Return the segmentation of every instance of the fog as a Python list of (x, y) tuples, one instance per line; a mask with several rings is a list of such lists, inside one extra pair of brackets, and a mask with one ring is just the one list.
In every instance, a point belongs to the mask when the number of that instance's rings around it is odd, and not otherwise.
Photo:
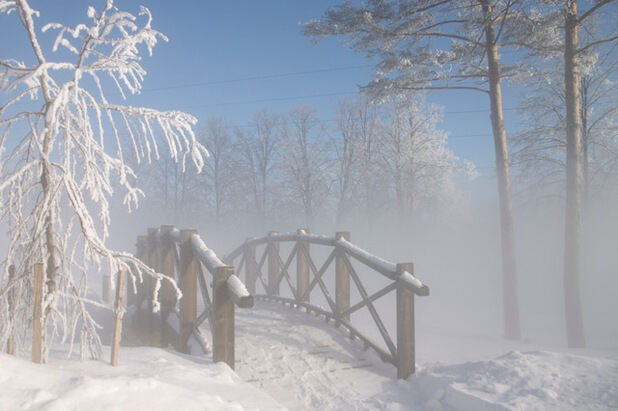
[[(423, 355), (431, 348), (430, 360), (439, 360), (439, 356), (449, 357), (458, 351), (459, 358), (465, 358), (470, 345), (461, 341), (479, 338), (503, 342), (506, 350), (511, 342), (503, 338), (502, 280), (497, 198), (492, 190), (495, 181), (488, 179), (477, 184), (455, 207), (418, 216), (398, 217), (391, 215), (375, 215), (371, 221), (353, 216), (338, 225), (334, 223), (334, 217), (325, 211), (310, 227), (312, 233), (332, 236), (337, 231), (350, 231), (352, 243), (391, 262), (413, 262), (416, 276), (431, 288), (430, 296), (415, 298), (416, 311), (417, 358), (423, 362)], [(515, 200), (516, 257), (522, 342), (557, 349), (566, 348), (563, 287), (564, 223), (564, 204), (562, 199), (531, 201), (522, 197)], [(615, 292), (618, 288), (618, 260), (615, 235), (618, 229), (618, 201), (614, 193), (600, 192), (588, 203), (583, 216), (582, 263), (580, 282), (587, 345), (588, 349), (617, 352), (618, 348), (618, 323), (615, 319), (618, 303)], [(302, 214), (282, 209), (279, 220), (269, 221), (247, 219), (243, 216), (227, 215), (218, 227), (205, 207), (203, 212), (173, 216), (151, 207), (146, 196), (138, 210), (130, 214), (118, 204), (113, 211), (110, 246), (119, 249), (133, 250), (136, 236), (162, 224), (173, 224), (179, 228), (196, 228), (204, 241), (222, 257), (250, 237), (264, 236), (270, 231), (291, 232), (306, 226)], [(376, 307), (391, 335), (395, 335), (394, 292), (376, 302)], [(353, 263), (370, 295), (389, 282), (379, 274)], [(366, 308), (352, 315), (352, 321), (378, 342), (380, 337)], [(329, 251), (313, 245), (311, 250), (316, 266), (320, 267)], [(327, 306), (318, 286), (311, 293), (312, 304)], [(334, 264), (323, 278), (329, 289), (334, 285)], [(281, 245), (281, 257), (285, 261), (291, 246)], [(352, 283), (352, 304), (359, 300)], [(444, 344), (435, 355), (436, 345), (441, 338)], [(294, 278), (296, 265), (292, 263), (289, 273)], [(281, 295), (285, 296), (287, 287), (282, 280)]]

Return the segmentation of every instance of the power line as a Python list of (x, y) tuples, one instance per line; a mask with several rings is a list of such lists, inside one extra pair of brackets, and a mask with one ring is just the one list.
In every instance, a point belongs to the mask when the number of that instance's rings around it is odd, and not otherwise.
[(160, 91), (184, 88), (223, 84), (233, 83), (247, 81), (261, 80), (305, 75), (312, 74), (351, 70), (356, 69), (373, 67), (375, 65), (366, 65), (344, 66), (345, 67), (326, 68), (311, 70), (281, 73), (252, 76), (203, 82), (181, 84), (155, 88), (150, 88), (142, 90), (142, 92)]
[[(306, 99), (352, 95), (358, 94), (358, 91), (349, 91), (345, 92), (339, 92), (316, 94), (281, 97), (247, 100), (242, 100), (227, 102), (212, 103), (204, 104), (181, 106), (180, 109), (198, 108), (237, 105), (260, 103)], [(489, 112), (491, 109), (474, 109), (470, 110), (450, 111), (445, 111), (444, 114), (463, 114), (476, 113)], [(516, 107), (503, 108), (503, 111), (509, 111), (516, 110)]]
[(330, 93), (296, 96), (285, 97), (271, 98), (251, 100), (245, 100), (229, 102), (214, 103), (204, 104), (185, 106), (179, 107), (182, 109), (212, 107), (248, 104), (270, 102), (281, 101), (285, 101), (314, 98), (331, 97), (347, 95), (358, 94), (358, 91), (352, 91), (348, 92), (344, 92)]

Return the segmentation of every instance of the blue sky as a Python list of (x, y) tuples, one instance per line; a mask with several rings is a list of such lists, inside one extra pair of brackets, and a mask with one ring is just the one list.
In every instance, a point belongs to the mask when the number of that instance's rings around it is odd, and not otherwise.
[[(223, 116), (239, 125), (248, 124), (254, 112), (264, 108), (281, 112), (294, 105), (305, 104), (315, 105), (322, 120), (333, 120), (338, 100), (352, 96), (355, 91), (370, 80), (373, 70), (373, 62), (355, 53), (336, 39), (328, 39), (316, 45), (300, 34), (300, 23), (320, 17), (325, 9), (339, 2), (322, 0), (302, 1), (276, 0), (254, 1), (140, 1), (119, 0), (114, 3), (120, 9), (137, 14), (140, 3), (149, 8), (153, 15), (153, 26), (169, 38), (169, 42), (159, 42), (151, 58), (144, 52), (143, 65), (148, 72), (142, 94), (129, 100), (131, 104), (163, 109), (180, 109), (196, 116), (200, 121), (199, 129), (210, 116)], [(445, 114), (442, 128), (451, 134), (449, 145), (458, 156), (474, 161), (482, 173), (489, 176), (493, 175), (493, 146), (489, 118), (489, 104), (487, 96), (479, 92), (441, 91), (429, 94), (428, 101), (444, 106)], [(41, 18), (35, 21), (39, 29), (45, 22), (60, 21), (73, 25), (87, 20), (86, 9), (89, 4), (101, 9), (103, 0), (85, 2), (73, 0), (31, 1), (31, 6), (41, 12)], [(28, 61), (33, 58), (23, 29), (15, 16), (3, 15), (0, 27), (0, 54), (1, 58), (14, 57)], [(517, 102), (517, 90), (507, 88), (503, 91), (507, 133), (515, 127), (517, 120), (514, 108)], [(55, 35), (51, 32), (40, 37), (51, 44)], [(47, 53), (50, 60), (62, 57)], [(325, 71), (301, 74), (290, 74), (317, 70)]]

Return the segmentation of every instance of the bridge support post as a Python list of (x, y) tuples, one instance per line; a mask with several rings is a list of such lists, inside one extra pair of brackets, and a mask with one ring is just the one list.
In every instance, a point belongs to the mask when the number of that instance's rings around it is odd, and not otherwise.
[(245, 281), (249, 292), (253, 295), (255, 294), (256, 284), (256, 269), (255, 250), (256, 248), (254, 244), (247, 244), (244, 251), (245, 255)]
[[(397, 309), (397, 366), (399, 379), (405, 379), (411, 374), (415, 373), (415, 335), (414, 312), (414, 293), (410, 290), (398, 284), (396, 301)], [(413, 275), (413, 263), (401, 263), (396, 265), (396, 271), (399, 273), (406, 271)]]
[(188, 341), (195, 325), (197, 317), (197, 263), (194, 258), (191, 242), (191, 236), (198, 232), (193, 229), (181, 230), (180, 257), (180, 269), (179, 278), (181, 278), (181, 285), (183, 297), (180, 301), (181, 317), (181, 328), (179, 346), (181, 351), (185, 353), (190, 353), (190, 348), (188, 345)]
[(227, 363), (233, 370), (235, 365), (234, 346), (234, 303), (229, 294), (228, 288), (226, 283), (228, 278), (234, 273), (234, 267), (215, 267), (214, 274), (213, 292), (214, 314), (213, 353), (213, 362), (222, 362)]
[[(269, 290), (267, 291), (268, 295), (279, 296), (279, 277), (280, 273), (279, 254), (279, 242), (269, 239), (267, 247), (268, 247), (268, 286)], [(279, 233), (276, 231), (269, 232), (269, 236)]]
[[(156, 228), (148, 228), (148, 266), (156, 272), (160, 272), (159, 245), (155, 235), (157, 230)], [(149, 333), (152, 339), (154, 332), (153, 305), (155, 282), (156, 280), (152, 277), (148, 276), (145, 279), (145, 287), (147, 306), (148, 328)], [(154, 345), (154, 340), (150, 343)]]
[[(144, 293), (146, 288), (145, 285), (146, 279), (142, 277), (142, 283), (136, 283), (136, 292), (137, 292), (134, 296), (135, 300), (134, 301), (137, 307), (137, 316), (141, 316), (142, 305), (145, 297)], [(139, 260), (146, 264), (148, 263), (146, 251), (146, 237), (142, 235), (137, 237), (136, 250), (136, 255)], [(132, 285), (131, 281), (127, 281), (128, 287), (132, 288), (128, 295), (129, 296), (133, 295)]]
[[(345, 259), (348, 258), (344, 250), (338, 247), (336, 258), (336, 288), (335, 292), (337, 313), (336, 311), (337, 321), (340, 320), (350, 321), (350, 315), (341, 316), (341, 313), (350, 307), (350, 276)], [(350, 232), (338, 232), (335, 235), (335, 240), (342, 239), (350, 241)]]
[[(168, 344), (168, 320), (170, 311), (175, 304), (175, 292), (170, 282), (164, 279), (162, 282), (161, 293), (161, 347), (166, 347)], [(174, 257), (171, 242), (167, 236), (174, 226), (170, 225), (162, 225), (160, 228), (160, 234), (161, 272), (167, 277), (171, 279), (175, 279)]]
[[(297, 253), (296, 257), (297, 261), (297, 297), (299, 302), (309, 302), (310, 298), (308, 294), (304, 295), (309, 287), (309, 266), (307, 257), (310, 251), (308, 242), (303, 240), (298, 240), (297, 245)], [(309, 228), (302, 229), (298, 228), (297, 234), (309, 234)]]

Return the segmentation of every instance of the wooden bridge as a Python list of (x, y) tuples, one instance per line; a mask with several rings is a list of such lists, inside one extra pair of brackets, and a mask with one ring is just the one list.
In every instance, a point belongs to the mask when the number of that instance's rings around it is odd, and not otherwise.
[[(133, 287), (128, 287), (128, 305), (137, 307), (136, 318), (152, 331), (158, 329), (159, 343), (163, 346), (172, 345), (181, 352), (195, 352), (198, 347), (205, 352), (209, 351), (208, 344), (201, 331), (206, 323), (211, 334), (213, 361), (225, 361), (230, 367), (235, 368), (235, 307), (251, 309), (255, 299), (275, 303), (325, 317), (326, 321), (347, 330), (352, 338), (357, 338), (368, 348), (375, 350), (383, 361), (393, 364), (397, 369), (398, 378), (407, 378), (415, 369), (414, 295), (427, 296), (430, 289), (414, 276), (412, 263), (392, 263), (371, 254), (351, 243), (349, 232), (338, 232), (332, 237), (310, 234), (308, 230), (300, 229), (295, 233), (270, 232), (267, 236), (249, 239), (222, 259), (206, 246), (195, 230), (179, 230), (171, 226), (149, 229), (148, 234), (137, 238), (137, 256), (156, 271), (175, 280), (182, 292), (182, 299), (177, 299), (172, 283), (145, 278), (134, 294)], [(391, 336), (374, 303), (392, 291), (396, 293), (396, 308), (392, 314), (396, 319), (396, 336)], [(383, 344), (376, 342), (351, 321), (351, 314), (366, 307), (376, 327)], [(354, 268), (353, 261), (369, 269), (361, 274), (382, 276), (387, 284), (371, 294), (367, 292), (365, 278)], [(153, 315), (152, 303), (157, 292), (161, 301), (160, 314)], [(334, 289), (327, 287), (327, 278), (334, 264)], [(360, 300), (351, 305), (351, 283)], [(324, 307), (311, 302), (316, 298), (326, 303)], [(321, 256), (326, 256), (318, 267), (316, 260)], [(295, 260), (296, 270), (291, 268)], [(238, 277), (244, 275), (244, 282)]]

